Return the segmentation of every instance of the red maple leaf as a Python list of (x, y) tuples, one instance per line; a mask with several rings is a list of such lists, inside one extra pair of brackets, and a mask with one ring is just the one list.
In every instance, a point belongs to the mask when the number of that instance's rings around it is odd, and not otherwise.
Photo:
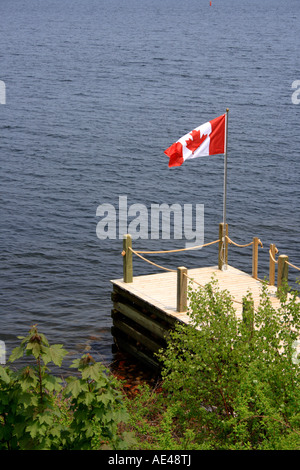
[(207, 134), (203, 134), (201, 138), (200, 133), (200, 129), (199, 131), (193, 130), (190, 134), (192, 138), (191, 138), (185, 142), (187, 143), (186, 147), (194, 153), (194, 152), (202, 143), (207, 137)]

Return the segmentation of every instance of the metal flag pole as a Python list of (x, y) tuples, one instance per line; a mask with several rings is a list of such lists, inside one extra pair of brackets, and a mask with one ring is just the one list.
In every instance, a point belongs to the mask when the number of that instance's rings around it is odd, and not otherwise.
[(226, 111), (225, 130), (225, 139), (224, 172), (224, 184), (223, 205), (223, 257), (222, 270), (227, 270), (226, 255), (226, 207), (227, 185), (227, 153), (228, 131), (228, 116), (229, 110), (227, 107)]

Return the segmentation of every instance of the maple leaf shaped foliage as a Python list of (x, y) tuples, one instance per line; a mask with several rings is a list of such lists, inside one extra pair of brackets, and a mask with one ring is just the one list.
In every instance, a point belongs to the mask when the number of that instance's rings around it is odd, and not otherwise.
[(197, 130), (193, 130), (190, 134), (192, 138), (191, 138), (185, 142), (187, 143), (186, 147), (194, 153), (197, 148), (199, 148), (199, 147), (207, 137), (207, 134), (203, 134), (201, 138), (200, 134), (200, 130), (196, 131)]

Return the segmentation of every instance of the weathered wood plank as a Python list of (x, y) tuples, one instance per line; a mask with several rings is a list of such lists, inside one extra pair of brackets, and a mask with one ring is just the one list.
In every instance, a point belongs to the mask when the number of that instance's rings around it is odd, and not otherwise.
[(143, 312), (145, 313), (147, 312), (156, 316), (162, 320), (168, 322), (172, 327), (176, 322), (176, 318), (168, 313), (164, 311), (164, 309), (159, 308), (153, 305), (148, 299), (144, 299), (143, 296), (138, 295), (133, 291), (129, 291), (125, 289), (121, 286), (115, 283), (113, 287), (112, 298), (113, 302), (121, 301), (125, 301), (127, 303), (131, 303)]
[(138, 310), (124, 303), (120, 302), (115, 302), (113, 305), (114, 309), (126, 316), (145, 328), (153, 334), (165, 340), (168, 336), (168, 330), (163, 327), (162, 325), (146, 315), (142, 313)]
[(119, 319), (117, 314), (116, 313), (112, 313), (113, 323), (113, 325), (124, 333), (132, 338), (139, 343), (143, 344), (148, 349), (153, 352), (158, 352), (162, 347), (162, 345), (156, 342), (155, 341), (139, 331), (132, 326), (129, 325), (120, 319)]
[(158, 372), (162, 369), (158, 361), (146, 354), (138, 348), (132, 344), (119, 337), (116, 338), (117, 345), (120, 349), (126, 352), (135, 357), (152, 369)]

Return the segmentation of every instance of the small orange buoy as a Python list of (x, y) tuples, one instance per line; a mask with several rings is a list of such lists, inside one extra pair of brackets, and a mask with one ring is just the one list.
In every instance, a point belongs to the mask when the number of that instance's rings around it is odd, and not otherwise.
[(210, 6), (212, 6), (212, 2), (210, 0)]

